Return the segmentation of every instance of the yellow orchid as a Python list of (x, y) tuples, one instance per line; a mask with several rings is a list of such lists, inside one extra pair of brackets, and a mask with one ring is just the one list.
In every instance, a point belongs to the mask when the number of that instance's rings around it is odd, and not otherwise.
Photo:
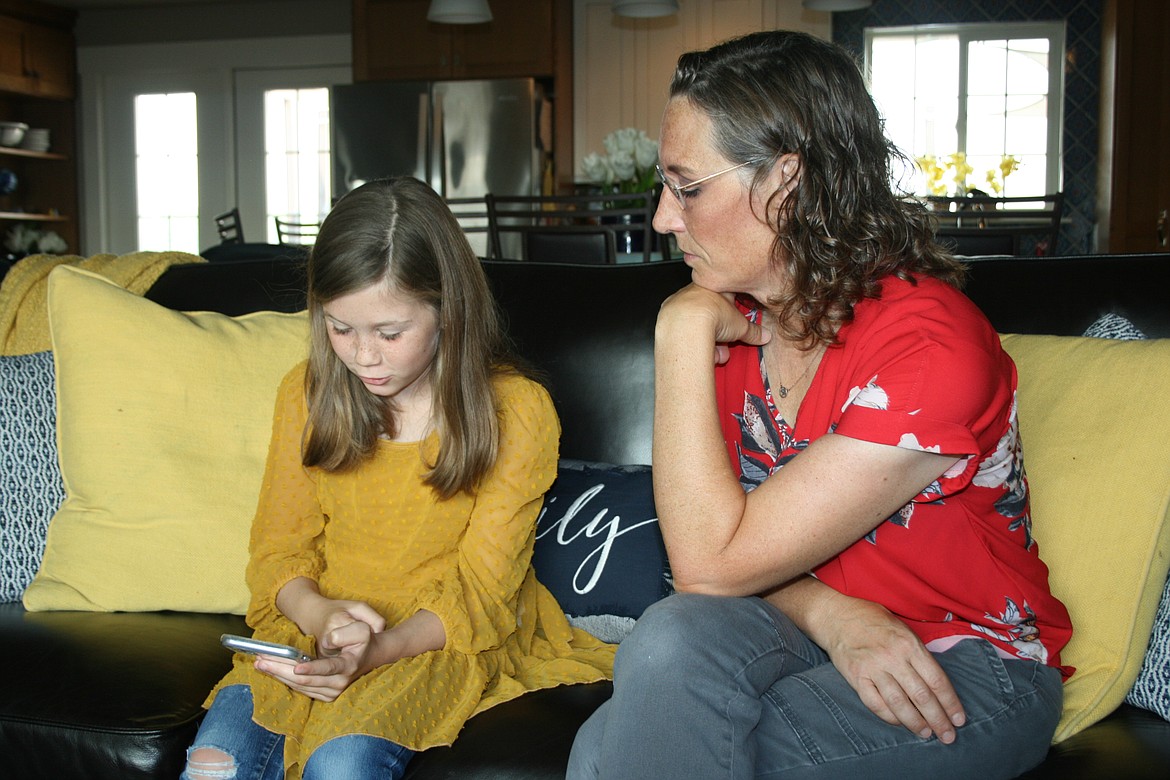
[[(933, 155), (924, 155), (914, 158), (925, 177), (925, 188), (928, 195), (945, 196), (949, 194), (956, 196), (966, 195), (976, 188), (968, 183), (968, 177), (975, 172), (964, 152), (954, 152), (941, 160)], [(1003, 155), (998, 167), (986, 171), (986, 186), (996, 195), (1002, 194), (1006, 178), (1021, 165), (1020, 160), (1013, 155)]]
[(995, 194), (999, 195), (1003, 192), (1007, 177), (1021, 165), (1020, 160), (1013, 155), (1004, 155), (1001, 159), (998, 169), (989, 169), (986, 174), (988, 185)]
[(946, 194), (946, 185), (942, 182), (946, 172), (945, 166), (939, 164), (936, 157), (932, 155), (916, 157), (916, 161), (926, 178), (926, 186), (929, 194), (942, 196)]

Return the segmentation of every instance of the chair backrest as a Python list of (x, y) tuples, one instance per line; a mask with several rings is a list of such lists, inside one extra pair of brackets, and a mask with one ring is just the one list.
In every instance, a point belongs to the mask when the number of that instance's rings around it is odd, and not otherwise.
[(241, 243), (245, 242), (238, 206), (229, 211), (214, 217), (217, 231), (222, 244)]
[(485, 196), (473, 197), (447, 198), (445, 202), (457, 220), (477, 255), (486, 258), (490, 253), (490, 233), (487, 200)]
[(308, 245), (313, 244), (320, 228), (320, 222), (302, 222), (274, 217), (277, 230), (279, 244), (289, 244)]
[(561, 230), (537, 227), (526, 230), (522, 235), (522, 260), (536, 262), (554, 262), (584, 264), (611, 264), (616, 262), (615, 232), (603, 228), (584, 226), (579, 228), (571, 227)]
[[(642, 262), (650, 262), (655, 251), (660, 251), (664, 259), (669, 259), (668, 242), (658, 240), (651, 223), (656, 205), (655, 192), (588, 194), (553, 196), (503, 196), (490, 193), (486, 196), (490, 237), (490, 257), (494, 259), (537, 259), (556, 262), (614, 262), (618, 252), (640, 253)], [(548, 256), (543, 253), (557, 251), (555, 244), (578, 260)], [(563, 240), (552, 238), (557, 233), (567, 234)], [(584, 254), (588, 247), (594, 248), (590, 254)], [(540, 252), (539, 258), (533, 256), (532, 252)], [(614, 250), (608, 250), (611, 240)], [(530, 233), (540, 236), (529, 238)]]
[(926, 199), (939, 223), (935, 235), (945, 243), (950, 244), (958, 254), (972, 255), (983, 254), (1006, 254), (1019, 255), (1024, 246), (1023, 237), (1033, 237), (1032, 251), (1027, 254), (1055, 255), (1063, 212), (1063, 193), (1038, 196), (996, 197), (981, 195), (957, 197), (930, 197)]

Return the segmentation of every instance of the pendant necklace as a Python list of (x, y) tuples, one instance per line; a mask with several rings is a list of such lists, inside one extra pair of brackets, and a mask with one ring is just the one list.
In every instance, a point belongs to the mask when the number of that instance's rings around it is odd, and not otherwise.
[[(805, 369), (797, 379), (791, 386), (785, 386), (782, 382), (778, 382), (778, 394), (781, 399), (786, 399), (791, 391), (793, 389), (800, 384), (800, 383), (810, 371), (813, 365), (817, 364), (819, 360), (819, 353), (807, 364)], [(823, 352), (823, 346), (818, 352)]]

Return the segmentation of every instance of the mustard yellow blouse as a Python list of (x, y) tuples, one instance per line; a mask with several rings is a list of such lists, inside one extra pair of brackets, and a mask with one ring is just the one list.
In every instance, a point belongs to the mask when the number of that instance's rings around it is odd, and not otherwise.
[(276, 593), (291, 579), (302, 576), (315, 580), (324, 596), (366, 601), (393, 625), (424, 608), (440, 616), (446, 632), (446, 647), (382, 667), (358, 679), (332, 703), (317, 702), (252, 669), (252, 658), (237, 654), (233, 668), (209, 696), (207, 707), (221, 687), (242, 683), (252, 686), (257, 724), (286, 736), (285, 761), (287, 776), (296, 777), (313, 750), (334, 736), (364, 734), (382, 737), (415, 750), (452, 743), (469, 717), (531, 690), (612, 677), (614, 648), (569, 625), (555, 598), (538, 582), (530, 565), (541, 498), (555, 477), (560, 425), (546, 390), (519, 376), (502, 376), (495, 382), (502, 413), (498, 460), (474, 497), (463, 493), (441, 502), (421, 480), (439, 445), (434, 433), (422, 443), (380, 442), (375, 457), (352, 472), (337, 474), (301, 466), (301, 438), (307, 420), (303, 363), (285, 377), (279, 391), (267, 466), (252, 530), (247, 580), (252, 596), (247, 618), (257, 637), (314, 651), (313, 642), (275, 608)]

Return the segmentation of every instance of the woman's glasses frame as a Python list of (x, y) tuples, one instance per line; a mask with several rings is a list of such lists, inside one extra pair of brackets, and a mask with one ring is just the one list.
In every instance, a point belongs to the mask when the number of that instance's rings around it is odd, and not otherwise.
[(743, 162), (699, 178), (684, 185), (678, 185), (671, 181), (666, 175), (660, 164), (655, 165), (658, 177), (666, 189), (670, 190), (682, 209), (686, 211), (686, 201), (685, 194), (701, 184), (722, 175), (746, 166), (750, 162)]

